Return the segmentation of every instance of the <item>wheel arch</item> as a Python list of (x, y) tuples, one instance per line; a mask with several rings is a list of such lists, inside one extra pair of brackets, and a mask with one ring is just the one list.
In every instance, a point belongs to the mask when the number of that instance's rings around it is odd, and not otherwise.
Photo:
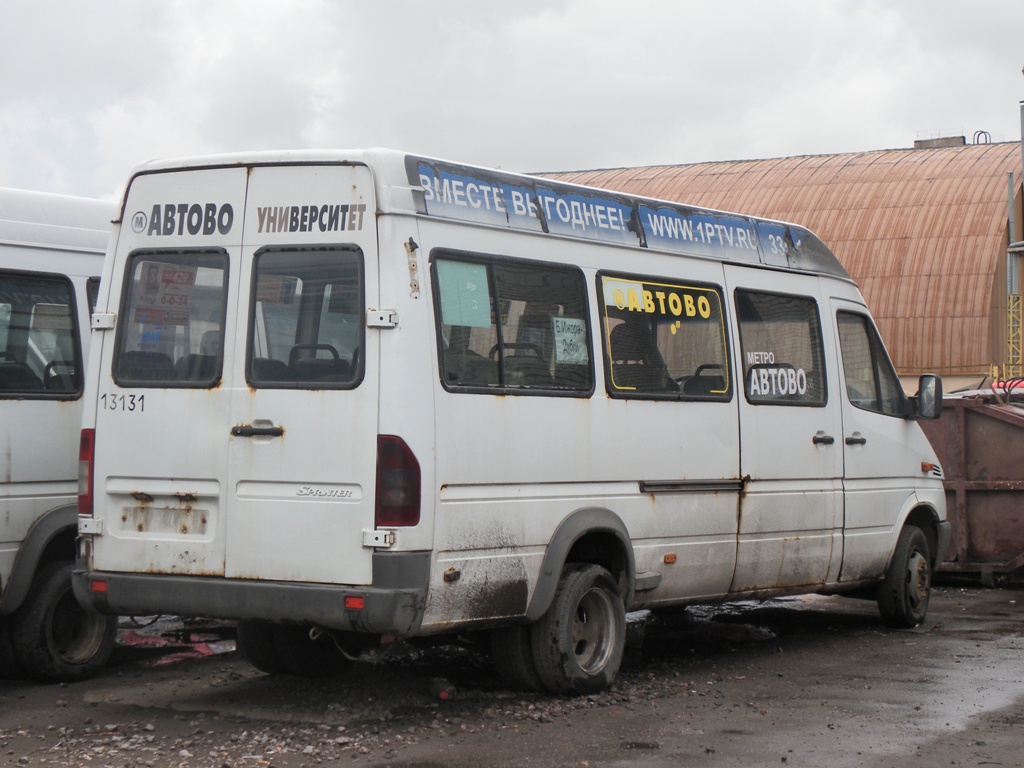
[(573, 512), (560, 523), (547, 546), (537, 583), (528, 605), (526, 616), (529, 621), (536, 621), (548, 610), (554, 597), (564, 564), (568, 562), (586, 562), (600, 565), (608, 570), (617, 582), (625, 605), (631, 605), (635, 594), (635, 563), (632, 543), (626, 526), (618, 515), (604, 508), (585, 508)]
[(41, 564), (61, 560), (74, 561), (78, 522), (77, 506), (71, 505), (50, 510), (35, 521), (18, 549), (10, 579), (0, 598), (0, 616), (12, 613), (22, 604), (31, 586), (33, 578)]
[[(912, 507), (904, 519), (902, 526), (913, 525), (921, 529), (925, 536), (929, 546), (929, 552), (931, 559), (931, 566), (933, 571), (938, 567), (942, 554), (940, 547), (945, 548), (941, 538), (941, 526), (937, 510), (929, 503), (916, 499)], [(890, 552), (890, 561), (893, 556)]]

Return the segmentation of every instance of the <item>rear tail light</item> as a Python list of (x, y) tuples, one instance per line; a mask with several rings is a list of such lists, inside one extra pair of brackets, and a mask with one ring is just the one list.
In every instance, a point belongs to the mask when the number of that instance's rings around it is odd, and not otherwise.
[(416, 457), (401, 438), (389, 435), (378, 435), (377, 454), (375, 522), (378, 527), (413, 526), (418, 524), (420, 517), (420, 468)]
[(94, 489), (93, 478), (95, 433), (93, 429), (83, 429), (81, 433), (80, 442), (78, 472), (78, 515), (93, 516), (93, 495)]

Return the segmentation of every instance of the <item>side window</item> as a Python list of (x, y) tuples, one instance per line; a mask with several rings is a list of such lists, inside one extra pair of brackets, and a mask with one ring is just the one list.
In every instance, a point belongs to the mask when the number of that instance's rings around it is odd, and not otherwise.
[(599, 279), (606, 365), (606, 382), (609, 393), (614, 396), (729, 400), (732, 390), (721, 291), (719, 286), (607, 275), (601, 274)]
[(334, 389), (355, 387), (362, 379), (364, 339), (364, 296), (361, 253), (357, 250), (333, 249), (329, 250), (269, 250), (256, 254), (253, 264), (253, 292), (250, 303), (249, 344), (246, 373), (248, 382), (256, 388), (291, 388)]
[(822, 336), (817, 302), (813, 298), (737, 290), (735, 296), (738, 327), (740, 336), (745, 395), (749, 403), (812, 406), (823, 406), (827, 399)]
[(128, 262), (122, 310), (119, 318), (113, 376), (119, 386), (212, 388), (221, 378), (228, 259), (224, 252), (212, 252), (142, 252), (131, 255)]
[(856, 407), (902, 418), (904, 411), (904, 397), (902, 387), (876, 330), (867, 316), (851, 312), (839, 311), (837, 315), (844, 374), (844, 383), (849, 400)]
[(592, 392), (593, 384), (585, 286), (582, 274), (576, 269), (532, 262), (488, 261), (445, 255), (433, 260), (435, 299), (441, 335), (440, 359), (442, 380), (447, 387), (481, 387), (522, 394), (537, 390), (582, 394)]
[(44, 397), (50, 396), (65, 397), (78, 395), (81, 388), (81, 357), (71, 283), (62, 277), (0, 273), (0, 398), (33, 396)]

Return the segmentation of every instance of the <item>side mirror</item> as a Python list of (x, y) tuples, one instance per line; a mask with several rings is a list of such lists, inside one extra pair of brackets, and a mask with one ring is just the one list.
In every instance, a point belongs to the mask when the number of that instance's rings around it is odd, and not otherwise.
[(919, 389), (915, 397), (916, 405), (916, 418), (923, 419), (938, 419), (941, 415), (942, 409), (943, 391), (941, 378), (933, 374), (924, 374), (919, 377)]

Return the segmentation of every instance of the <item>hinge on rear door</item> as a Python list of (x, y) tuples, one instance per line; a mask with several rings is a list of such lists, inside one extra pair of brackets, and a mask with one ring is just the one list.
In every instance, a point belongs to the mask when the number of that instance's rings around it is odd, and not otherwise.
[(396, 310), (382, 310), (368, 309), (366, 316), (366, 326), (369, 328), (392, 328), (397, 327), (398, 321), (398, 314)]
[(91, 316), (91, 330), (109, 330), (114, 328), (116, 315), (113, 313), (93, 313)]
[(375, 548), (389, 548), (395, 545), (396, 541), (396, 532), (393, 530), (386, 530), (378, 529), (368, 530), (364, 529), (362, 533), (363, 535), (363, 546)]
[(102, 534), (103, 530), (102, 519), (98, 519), (90, 517), (79, 516), (78, 521), (78, 534), (83, 535), (95, 534), (94, 535)]

